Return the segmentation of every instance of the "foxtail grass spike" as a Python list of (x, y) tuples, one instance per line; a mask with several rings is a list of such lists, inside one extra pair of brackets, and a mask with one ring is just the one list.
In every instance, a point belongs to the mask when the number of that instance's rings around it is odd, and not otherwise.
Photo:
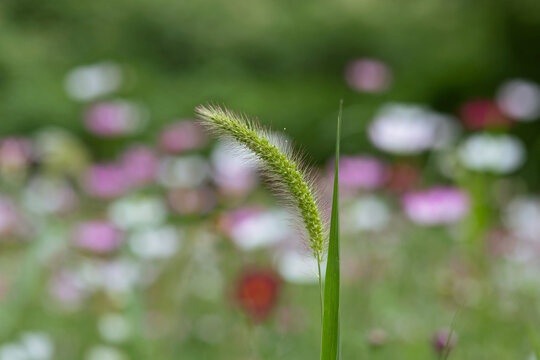
[(298, 157), (293, 155), (289, 143), (279, 147), (273, 144), (270, 134), (255, 122), (243, 116), (238, 115), (228, 110), (213, 106), (198, 106), (195, 111), (204, 125), (218, 135), (230, 138), (247, 148), (261, 161), (264, 168), (280, 189), (283, 188), (290, 199), (299, 211), (304, 225), (309, 236), (309, 245), (318, 263), (322, 262), (325, 235), (318, 205), (312, 186), (304, 169), (300, 166)]

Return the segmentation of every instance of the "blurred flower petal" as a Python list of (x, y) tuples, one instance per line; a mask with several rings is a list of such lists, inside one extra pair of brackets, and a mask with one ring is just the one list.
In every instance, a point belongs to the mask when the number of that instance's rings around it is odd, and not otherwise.
[(148, 115), (146, 110), (136, 103), (118, 100), (114, 101), (104, 102), (95, 104), (88, 108), (85, 115), (85, 126), (90, 132), (98, 136), (105, 137), (115, 137), (133, 134), (141, 130), (146, 124)]
[(88, 222), (82, 223), (77, 226), (74, 232), (74, 241), (77, 246), (83, 249), (92, 251), (98, 253), (105, 253), (110, 252), (118, 248), (122, 241), (123, 237), (120, 231), (109, 223), (102, 221), (90, 221)]
[(196, 122), (189, 120), (184, 120), (167, 126), (162, 132), (159, 139), (160, 146), (166, 153), (177, 154), (185, 151), (202, 148), (206, 144), (207, 140), (202, 128)]
[(404, 195), (402, 202), (405, 211), (408, 217), (414, 222), (420, 225), (437, 225), (454, 223), (459, 220), (469, 212), (469, 199), (468, 195), (458, 188), (438, 187), (422, 191), (410, 192)]
[(499, 89), (497, 95), (497, 102), (502, 111), (508, 116), (514, 119), (521, 121), (528, 122), (540, 119), (540, 87), (538, 84), (525, 80), (519, 79), (515, 79), (504, 83)]
[(494, 135), (486, 133), (479, 133), (470, 136), (461, 144), (458, 150), (459, 159), (465, 167), (472, 170), (493, 172), (499, 174), (507, 174), (515, 171), (525, 162), (525, 148), (521, 140), (511, 135), (502, 134), (498, 135)]
[(382, 150), (392, 153), (401, 154), (415, 154), (431, 148), (438, 148), (448, 146), (455, 138), (457, 131), (457, 127), (450, 117), (434, 112), (422, 107), (414, 105), (392, 104), (387, 104), (378, 112), (369, 126), (368, 132), (371, 140), (374, 145)]
[(100, 96), (108, 94), (118, 89), (122, 82), (122, 72), (119, 66), (111, 62), (103, 62), (85, 66), (80, 66), (73, 69), (68, 73), (65, 79), (65, 87), (67, 92), (70, 97), (76, 100), (83, 101), (91, 100)]
[(388, 89), (392, 79), (391, 71), (388, 66), (379, 60), (367, 58), (362, 58), (353, 61), (348, 64), (345, 71), (345, 78), (350, 87), (357, 91), (375, 93), (382, 92)]

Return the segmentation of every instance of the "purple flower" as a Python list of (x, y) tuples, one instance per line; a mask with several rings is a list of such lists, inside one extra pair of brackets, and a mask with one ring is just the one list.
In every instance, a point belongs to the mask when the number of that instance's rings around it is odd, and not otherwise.
[(157, 174), (158, 160), (156, 154), (151, 148), (144, 146), (136, 146), (127, 150), (124, 154), (122, 160), (122, 166), (126, 175), (134, 186), (143, 186), (152, 183), (155, 179)]
[(166, 127), (162, 132), (159, 139), (160, 147), (166, 152), (174, 154), (189, 150), (200, 148), (206, 144), (206, 138), (202, 129), (194, 121), (181, 121)]
[(433, 346), (437, 353), (449, 352), (455, 345), (457, 341), (457, 336), (454, 331), (450, 336), (450, 329), (445, 328), (437, 331), (434, 336), (432, 340)]
[(439, 187), (426, 190), (406, 193), (403, 197), (402, 203), (407, 216), (414, 222), (421, 225), (432, 225), (449, 224), (457, 221), (463, 217), (469, 210), (469, 198), (467, 194), (457, 188), (445, 187)]
[(94, 134), (103, 137), (115, 137), (133, 133), (140, 129), (144, 123), (145, 118), (144, 113), (136, 104), (124, 101), (114, 101), (112, 102), (104, 102), (94, 105), (88, 109), (85, 118), (85, 124), (88, 130)]
[[(381, 187), (387, 179), (387, 170), (384, 164), (375, 158), (367, 156), (344, 156), (340, 158), (339, 169), (340, 185), (346, 188), (355, 189), (365, 189), (372, 190)], [(332, 162), (328, 167), (331, 177), (333, 177), (333, 170), (334, 166)]]
[(83, 249), (98, 253), (107, 253), (116, 249), (123, 241), (122, 233), (115, 227), (109, 223), (104, 221), (90, 221), (79, 224), (74, 231), (74, 240), (77, 246)]
[(107, 164), (98, 164), (91, 167), (87, 172), (84, 181), (84, 186), (87, 193), (94, 197), (102, 199), (110, 199), (121, 195), (125, 193), (129, 190), (131, 182), (124, 168), (116, 164), (111, 163)]
[(358, 91), (375, 93), (385, 91), (389, 86), (391, 82), (391, 73), (389, 68), (382, 62), (376, 59), (364, 58), (362, 59), (358, 59), (348, 64), (345, 71), (345, 78), (350, 87)]

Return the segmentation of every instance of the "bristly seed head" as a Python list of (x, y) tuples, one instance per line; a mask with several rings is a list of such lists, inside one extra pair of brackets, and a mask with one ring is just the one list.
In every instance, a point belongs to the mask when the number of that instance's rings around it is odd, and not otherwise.
[(288, 145), (284, 152), (270, 141), (270, 134), (254, 122), (244, 117), (238, 115), (228, 110), (212, 106), (198, 106), (195, 111), (203, 124), (218, 135), (231, 138), (251, 151), (262, 161), (264, 168), (275, 181), (279, 187), (285, 189), (299, 211), (305, 227), (309, 236), (309, 244), (317, 261), (322, 262), (325, 235), (317, 202), (311, 184), (308, 180), (306, 175), (297, 162), (297, 158), (288, 152)]

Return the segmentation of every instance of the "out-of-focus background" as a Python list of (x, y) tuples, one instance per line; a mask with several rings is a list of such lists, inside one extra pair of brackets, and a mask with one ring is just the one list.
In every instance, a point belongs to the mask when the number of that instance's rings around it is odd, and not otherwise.
[(307, 153), (323, 198), (328, 198), (338, 103), (344, 99), (343, 159), (340, 166), (342, 195), (342, 358), (347, 359), (438, 359), (448, 338), (454, 359), (535, 359), (533, 345), (540, 329), (540, 66), (540, 6), (537, 0), (491, 1), (454, 0), (362, 1), (207, 0), (189, 1), (156, 0), (78, 1), (3, 0), (0, 4), (0, 360), (313, 359), (319, 357), (320, 319), (316, 267), (287, 210), (277, 202), (254, 165), (226, 142), (210, 139), (193, 119), (194, 108), (201, 103), (218, 103), (253, 116)]

